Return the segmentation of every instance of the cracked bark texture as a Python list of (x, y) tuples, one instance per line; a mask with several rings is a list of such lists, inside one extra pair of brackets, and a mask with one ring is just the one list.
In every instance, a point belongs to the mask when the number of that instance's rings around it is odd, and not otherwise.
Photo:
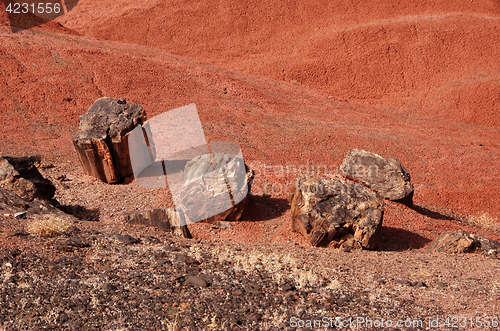
[(97, 100), (90, 107), (88, 111), (80, 117), (80, 122), (79, 131), (73, 135), (73, 143), (86, 174), (93, 176), (107, 183), (114, 183), (125, 177), (129, 176), (133, 173), (130, 159), (127, 136), (137, 125), (142, 125), (147, 119), (146, 113), (142, 106), (134, 103), (127, 103), (125, 99), (118, 99), (105, 97)]
[(384, 208), (384, 200), (376, 193), (362, 186), (335, 179), (331, 180), (324, 180), (308, 176), (302, 176), (296, 182), (290, 195), (293, 229), (309, 239), (312, 246), (319, 246), (361, 248), (373, 249), (377, 246), (381, 231)]

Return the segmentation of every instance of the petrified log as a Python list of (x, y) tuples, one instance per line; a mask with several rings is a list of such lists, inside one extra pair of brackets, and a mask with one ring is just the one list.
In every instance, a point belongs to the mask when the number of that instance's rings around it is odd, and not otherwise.
[(182, 183), (181, 198), (181, 204), (180, 209), (184, 218), (186, 223), (191, 223), (203, 220), (210, 223), (218, 221), (238, 221), (241, 217), (247, 201), (247, 194), (250, 190), (251, 182), (253, 178), (253, 171), (246, 166), (243, 159), (237, 155), (221, 153), (215, 153), (211, 154), (203, 154), (192, 159), (185, 166)]
[(33, 156), (15, 157), (0, 157), (0, 186), (15, 193), (21, 197), (30, 200), (36, 199), (47, 200), (51, 200), (53, 197), (56, 189), (52, 182), (41, 175), (37, 167), (41, 161), (41, 155), (31, 155)]
[(347, 246), (351, 248), (365, 248), (372, 249), (376, 247), (380, 236), (384, 209), (384, 199), (376, 193), (360, 185), (335, 179), (331, 180), (323, 180), (305, 175), (299, 178), (295, 184), (290, 195), (293, 229), (309, 239), (312, 246), (325, 246), (334, 247)]
[(450, 231), (441, 235), (430, 245), (428, 250), (431, 252), (460, 253), (481, 253), (487, 255), (500, 255), (500, 242), (493, 240), (461, 230)]
[(159, 208), (143, 211), (123, 212), (123, 221), (133, 224), (140, 224), (155, 227), (159, 229), (172, 232), (173, 234), (187, 238), (192, 238), (192, 237), (186, 225), (181, 225), (178, 214), (174, 209), (168, 208)]
[(80, 117), (80, 122), (79, 131), (73, 135), (73, 142), (81, 161), (83, 167), (86, 173), (108, 183), (114, 183), (127, 176), (133, 173), (130, 161), (127, 135), (138, 125), (142, 125), (147, 119), (146, 112), (140, 105), (133, 103), (127, 103), (125, 99), (106, 98), (97, 99), (90, 107), (88, 111)]
[(348, 151), (341, 167), (341, 171), (346, 177), (363, 183), (381, 195), (386, 199), (403, 203), (410, 206), (412, 205), (413, 194), (414, 190), (409, 173), (401, 163), (395, 157), (384, 158), (374, 153), (353, 149)]

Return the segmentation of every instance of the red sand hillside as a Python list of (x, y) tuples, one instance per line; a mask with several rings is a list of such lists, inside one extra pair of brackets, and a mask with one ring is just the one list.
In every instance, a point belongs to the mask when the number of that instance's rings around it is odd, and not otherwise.
[[(0, 26), (0, 136), (2, 141), (0, 155), (21, 155), (40, 152), (51, 162), (71, 173), (83, 174), (71, 142), (71, 134), (76, 131), (79, 116), (98, 98), (104, 96), (121, 97), (144, 106), (150, 116), (193, 102), (197, 104), (208, 140), (226, 140), (238, 142), (247, 161), (258, 173), (252, 193), (261, 195), (264, 187), (275, 198), (287, 198), (287, 191), (298, 175), (294, 172), (284, 176), (276, 171), (281, 166), (293, 166), (314, 171), (319, 166), (335, 174), (348, 149), (357, 148), (399, 158), (411, 173), (416, 190), (416, 205), (446, 214), (477, 218), (497, 222), (500, 209), (498, 202), (500, 159), (500, 129), (423, 116), (417, 112), (406, 112), (340, 100), (323, 92), (307, 87), (226, 69), (177, 56), (163, 50), (58, 33), (68, 31), (55, 24), (50, 23), (39, 28), (13, 34), (7, 25)], [(411, 227), (411, 231), (431, 238), (448, 229), (468, 226), (445, 220), (440, 216), (433, 218), (394, 204), (388, 204), (384, 222), (386, 226), (398, 228)], [(495, 93), (495, 83), (483, 84), (484, 75), (471, 76), (469, 84), (475, 84), (486, 93)], [(444, 86), (433, 91), (438, 95), (454, 97), (453, 88)], [(467, 84), (456, 86), (466, 92)], [(437, 112), (445, 109), (435, 102)], [(282, 221), (289, 220), (289, 215), (285, 213)], [(264, 164), (273, 165), (265, 171)], [(121, 11), (118, 5), (110, 9)]]
[[(397, 156), (411, 172), (416, 191), (415, 202), (424, 207), (454, 212), (464, 216), (479, 216), (485, 214), (494, 221), (500, 213), (497, 193), (500, 188), (500, 129), (422, 117), (412, 114), (396, 115), (375, 108), (340, 101), (308, 88), (234, 72), (176, 57), (160, 50), (41, 31), (24, 31), (14, 35), (6, 27), (0, 33), (1, 75), (0, 100), (2, 155), (19, 155), (38, 152), (69, 171), (81, 171), (71, 140), (71, 134), (76, 130), (79, 116), (100, 96), (123, 97), (144, 106), (150, 116), (193, 102), (197, 104), (208, 140), (233, 140), (241, 145), (246, 159), (258, 173), (256, 190), (266, 184), (275, 185), (270, 195), (284, 199), (297, 174), (282, 176), (273, 169), (265, 172), (262, 165), (308, 167), (327, 166), (329, 171), (335, 172), (349, 148), (361, 148), (387, 156)], [(386, 219), (401, 222), (414, 214), (402, 209)]]
[(161, 48), (172, 53), (280, 80), (293, 81), (323, 90), (338, 98), (360, 101), (399, 112), (419, 114), (489, 126), (500, 127), (500, 2), (492, 0), (476, 1), (454, 0), (450, 1), (398, 2), (384, 0), (368, 1), (260, 1), (216, 1), (165, 2), (157, 1), (140, 2), (127, 0), (111, 1), (81, 0), (77, 7), (59, 20), (66, 26), (88, 36)]

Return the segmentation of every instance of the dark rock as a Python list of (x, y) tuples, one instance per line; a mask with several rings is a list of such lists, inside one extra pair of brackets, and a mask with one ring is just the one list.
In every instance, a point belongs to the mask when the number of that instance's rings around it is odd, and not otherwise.
[(76, 218), (67, 214), (55, 207), (50, 203), (48, 201), (35, 199), (31, 201), (27, 198), (23, 198), (7, 189), (0, 187), (0, 209), (11, 214), (15, 214), (27, 216), (29, 215), (36, 216), (45, 215), (43, 216), (58, 218), (63, 218), (75, 222)]
[(413, 194), (414, 190), (409, 173), (401, 163), (395, 157), (390, 157), (386, 159), (376, 154), (361, 150), (352, 149), (348, 151), (341, 167), (343, 175), (349, 178), (363, 183), (381, 195), (388, 200), (397, 201), (408, 205), (412, 205)]
[(118, 288), (114, 285), (110, 283), (104, 282), (99, 285), (99, 289), (103, 291), (108, 291), (115, 292), (117, 289)]
[(200, 265), (200, 262), (186, 255), (182, 254), (181, 254), (177, 257), (176, 262), (180, 264), (193, 265)]
[(16, 194), (0, 186), (0, 208), (4, 211), (16, 212), (15, 210), (21, 209), (26, 209), (30, 207), (30, 203)]
[(129, 245), (133, 244), (140, 243), (140, 240), (131, 236), (127, 234), (124, 235), (120, 234), (114, 234), (109, 237), (125, 245)]
[(29, 235), (26, 231), (19, 229), (17, 229), (13, 231), (8, 234), (8, 236), (27, 236)]
[(155, 261), (159, 264), (158, 265), (162, 266), (166, 264), (169, 265), (171, 265), (171, 262), (169, 260), (165, 259), (158, 259)]
[(154, 245), (163, 243), (157, 238), (152, 236), (148, 236), (144, 238), (143, 238), (142, 242), (145, 244), (150, 245)]
[(212, 228), (219, 229), (223, 229), (227, 228), (232, 229), (232, 226), (230, 222), (215, 221), (212, 225)]
[(251, 182), (254, 176), (253, 171), (246, 166), (242, 158), (236, 155), (220, 153), (213, 153), (200, 155), (187, 162), (183, 172), (181, 199), (182, 203), (182, 216), (186, 218), (185, 222), (186, 224), (203, 220), (210, 223), (218, 221), (238, 221), (241, 217), (247, 202), (247, 194), (250, 190)]
[(61, 324), (64, 324), (69, 319), (66, 313), (61, 313), (58, 318), (58, 322)]
[(245, 291), (248, 293), (253, 295), (257, 295), (262, 294), (262, 286), (255, 284), (250, 284), (246, 286), (245, 287)]
[(81, 279), (81, 277), (73, 272), (69, 272), (71, 273), (68, 273), (67, 278), (70, 279), (74, 280), (77, 279)]
[(252, 313), (246, 316), (246, 320), (251, 321), (258, 321), (262, 319), (262, 315), (258, 313)]
[(60, 251), (69, 252), (73, 252), (74, 250), (75, 249), (71, 246), (67, 245), (63, 243), (55, 243), (53, 247), (55, 249)]
[(207, 282), (202, 278), (197, 276), (190, 276), (185, 280), (185, 284), (187, 285), (199, 287), (205, 287), (207, 286)]
[(0, 186), (26, 199), (31, 200), (35, 199), (48, 200), (52, 199), (56, 190), (54, 185), (47, 179), (42, 176), (38, 170), (37, 165), (39, 166), (41, 161), (41, 155), (33, 155), (35, 156), (15, 157), (0, 157)]
[(297, 181), (292, 190), (290, 197), (293, 228), (309, 239), (313, 246), (325, 246), (332, 242), (331, 247), (340, 247), (344, 243), (352, 242), (352, 248), (361, 247), (371, 249), (375, 248), (380, 237), (384, 207), (384, 201), (379, 195), (359, 185), (337, 180), (323, 180), (308, 176), (302, 176)]
[(169, 245), (165, 245), (164, 247), (163, 245), (163, 250), (166, 251), (179, 251), (181, 250), (177, 247)]
[(90, 107), (87, 112), (80, 117), (79, 131), (73, 135), (73, 143), (82, 163), (85, 173), (108, 183), (114, 183), (127, 176), (133, 173), (130, 159), (130, 155), (128, 145), (128, 135), (135, 127), (143, 124), (147, 118), (145, 110), (139, 105), (134, 103), (128, 103), (123, 99), (117, 99), (104, 97), (97, 100)]
[(65, 240), (63, 243), (66, 245), (79, 248), (89, 247), (92, 245), (84, 239), (82, 238), (72, 238), (68, 240)]
[(445, 283), (440, 281), (436, 281), (435, 284), (437, 286), (443, 288), (449, 286)]
[(429, 247), (430, 252), (462, 253), (480, 253), (492, 255), (493, 252), (500, 253), (500, 242), (486, 238), (479, 235), (475, 235), (462, 230), (450, 231), (439, 236)]
[(424, 282), (420, 281), (415, 281), (417, 282), (411, 282), (411, 284), (410, 285), (414, 287), (420, 288), (421, 287), (427, 287), (427, 286)]
[(187, 238), (192, 238), (192, 237), (186, 225), (181, 225), (177, 212), (171, 208), (159, 208), (143, 211), (124, 212), (122, 216), (123, 221), (133, 224), (140, 224), (155, 227), (159, 229), (169, 231), (175, 234)]

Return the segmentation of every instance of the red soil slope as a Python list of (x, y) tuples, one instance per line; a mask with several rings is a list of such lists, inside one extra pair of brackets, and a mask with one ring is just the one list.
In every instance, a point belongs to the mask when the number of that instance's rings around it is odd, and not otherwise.
[(397, 2), (384, 0), (366, 1), (332, 1), (315, 0), (304, 2), (295, 0), (281, 1), (204, 1), (170, 2), (154, 1), (140, 2), (127, 0), (111, 1), (81, 0), (77, 7), (59, 20), (64, 25), (88, 36), (161, 48), (175, 54), (192, 57), (207, 62), (284, 81), (292, 81), (319, 89), (339, 98), (364, 102), (397, 112), (414, 113), (473, 124), (500, 127), (500, 3), (494, 0), (476, 1), (454, 0), (449, 1)]
[[(47, 159), (70, 172), (82, 172), (71, 142), (71, 134), (76, 131), (79, 118), (97, 98), (104, 96), (121, 97), (144, 106), (150, 116), (193, 102), (197, 105), (208, 140), (235, 141), (241, 145), (246, 160), (257, 173), (253, 194), (267, 193), (274, 199), (284, 199), (300, 171), (335, 174), (347, 150), (351, 148), (366, 149), (380, 154), (399, 158), (410, 172), (416, 189), (415, 202), (421, 208), (416, 211), (389, 203), (384, 223), (390, 227), (409, 227), (416, 233), (430, 232), (429, 238), (447, 229), (465, 226), (436, 213), (429, 213), (425, 208), (454, 216), (481, 216), (497, 222), (500, 209), (498, 202), (500, 159), (500, 129), (424, 117), (413, 114), (397, 114), (370, 106), (341, 101), (309, 88), (235, 72), (177, 57), (160, 50), (43, 31), (26, 31), (14, 34), (5, 28), (0, 30), (0, 75), (0, 119), (1, 155), (21, 155), (29, 153), (42, 153)], [(289, 222), (289, 215), (285, 213), (283, 221)], [(268, 208), (259, 213), (274, 213)], [(246, 240), (250, 239), (239, 232), (238, 236)], [(263, 218), (257, 213), (247, 217)], [(258, 224), (252, 224), (248, 227), (255, 230)]]

